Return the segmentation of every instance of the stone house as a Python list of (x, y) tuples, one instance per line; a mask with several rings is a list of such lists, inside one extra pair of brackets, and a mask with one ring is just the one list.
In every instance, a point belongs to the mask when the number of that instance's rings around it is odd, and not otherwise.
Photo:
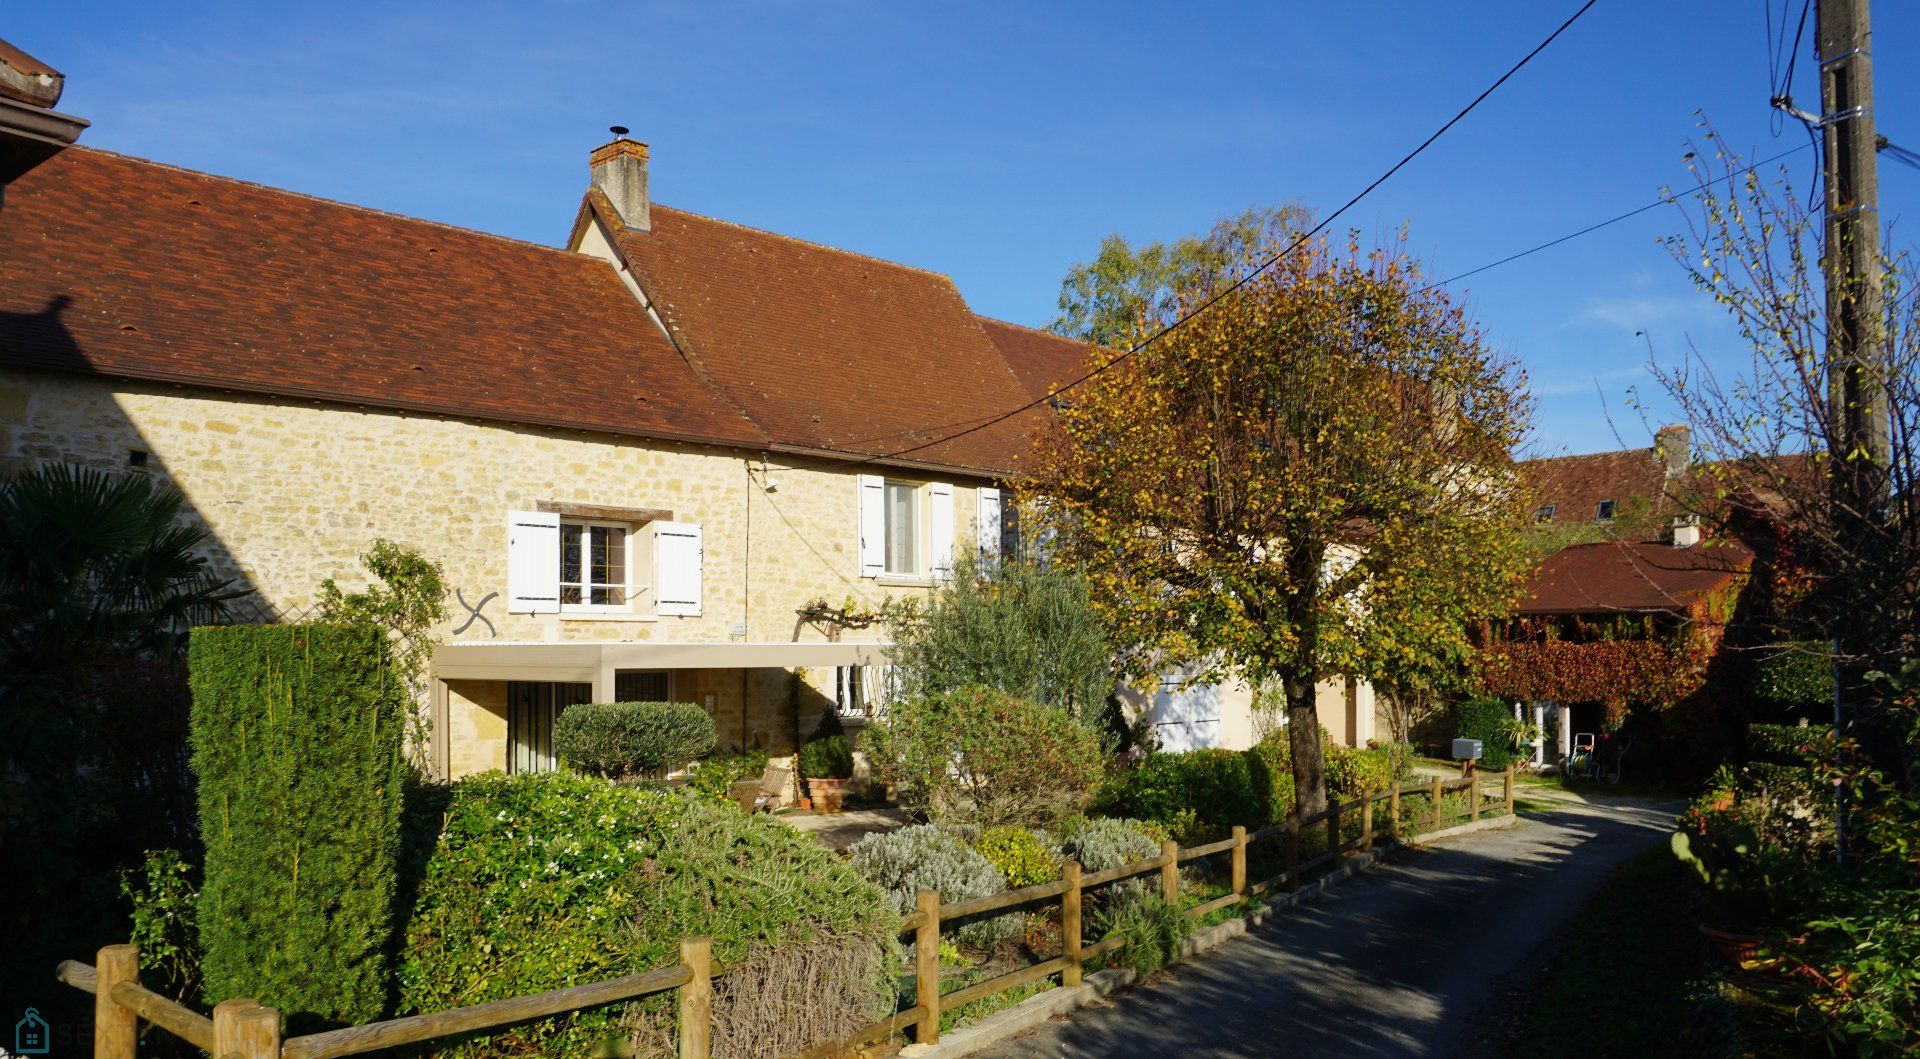
[[(76, 146), (50, 159), (10, 186), (0, 247), (0, 469), (57, 460), (156, 476), (179, 488), (212, 537), (214, 568), (249, 591), (244, 620), (282, 620), (305, 615), (325, 577), (355, 583), (359, 556), (376, 537), (412, 546), (443, 565), (453, 596), (431, 673), (432, 763), (442, 776), (552, 768), (552, 719), (574, 702), (668, 698), (705, 705), (725, 746), (789, 753), (830, 707), (860, 718), (884, 692), (879, 629), (838, 629), (799, 614), (815, 601), (861, 609), (932, 591), (966, 554), (997, 554), (1013, 543), (1007, 491), (1033, 435), (1051, 421), (1045, 403), (981, 427), (980, 420), (1035, 401), (1082, 362), (1079, 343), (974, 315), (947, 276), (669, 208), (650, 199), (647, 146), (622, 136), (591, 153), (588, 187), (563, 247), (542, 246)], [(1199, 746), (1248, 742), (1250, 695), (1221, 707), (1196, 724), (1171, 695), (1148, 703)]]

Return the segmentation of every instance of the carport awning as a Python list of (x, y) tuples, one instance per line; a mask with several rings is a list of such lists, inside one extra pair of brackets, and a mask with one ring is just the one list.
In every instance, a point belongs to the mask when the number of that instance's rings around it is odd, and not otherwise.
[(525, 680), (605, 683), (610, 690), (613, 673), (620, 670), (663, 670), (818, 667), (884, 664), (885, 642), (675, 643), (651, 642), (490, 642), (439, 644), (433, 655), (435, 675), (440, 680)]

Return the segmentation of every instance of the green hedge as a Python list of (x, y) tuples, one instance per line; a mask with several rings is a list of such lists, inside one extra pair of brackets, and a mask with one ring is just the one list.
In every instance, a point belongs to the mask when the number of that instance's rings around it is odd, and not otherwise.
[[(770, 816), (743, 814), (698, 796), (628, 786), (565, 773), (513, 775), (486, 773), (459, 781), (449, 791), (437, 839), (425, 859), (398, 977), (404, 1011), (429, 1012), (590, 982), (674, 964), (681, 936), (710, 935), (716, 961), (731, 966), (762, 955), (826, 943), (868, 953), (876, 973), (855, 1022), (872, 1017), (891, 999), (898, 921), (882, 892), (826, 847)], [(438, 1050), (437, 1055), (591, 1055), (608, 1036), (624, 1037), (630, 1028), (671, 1024), (671, 996), (646, 1004), (595, 1009), (527, 1025)], [(810, 1003), (805, 982), (794, 982), (796, 1003)]]
[(554, 722), (553, 745), (556, 755), (569, 767), (590, 775), (613, 779), (662, 776), (711, 752), (718, 741), (713, 720), (703, 707), (693, 703), (657, 702), (612, 702), (574, 705), (565, 709)]
[(408, 703), (391, 664), (385, 632), (369, 627), (298, 625), (215, 627), (193, 629), (190, 648), (192, 766), (198, 778), (199, 815), (206, 853), (204, 883), (197, 912), (207, 1001), (251, 997), (286, 1014), (294, 1032), (322, 1023), (354, 1023), (378, 1019), (385, 1009), (405, 768), (402, 743)]
[(802, 776), (811, 779), (850, 779), (855, 768), (851, 743), (845, 735), (832, 735), (813, 739), (803, 745), (798, 754), (798, 762)]
[(1479, 739), (1484, 746), (1479, 768), (1503, 771), (1509, 763), (1520, 760), (1512, 745), (1513, 720), (1510, 706), (1499, 699), (1481, 698), (1458, 702), (1453, 709), (1455, 737)]
[[(1256, 790), (1247, 754), (1223, 749), (1206, 749), (1177, 753), (1152, 753), (1132, 768), (1118, 775), (1102, 797), (1101, 811), (1107, 815), (1128, 817), (1160, 823), (1182, 842), (1205, 841), (1225, 835), (1234, 824), (1256, 827), (1268, 822), (1274, 797), (1268, 789)], [(1273, 783), (1271, 772), (1261, 769), (1263, 783)]]
[(1771, 701), (1790, 706), (1806, 706), (1832, 703), (1834, 691), (1833, 665), (1829, 646), (1816, 642), (1779, 644), (1758, 662), (1754, 674), (1755, 693)]

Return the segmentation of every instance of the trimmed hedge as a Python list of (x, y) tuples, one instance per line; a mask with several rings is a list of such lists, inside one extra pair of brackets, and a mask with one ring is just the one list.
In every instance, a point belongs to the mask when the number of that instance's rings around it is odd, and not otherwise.
[(1180, 753), (1154, 753), (1118, 776), (1102, 798), (1101, 809), (1106, 815), (1131, 817), (1163, 824), (1183, 844), (1223, 837), (1236, 823), (1253, 828), (1266, 824), (1274, 798), (1272, 773), (1261, 768), (1262, 787), (1257, 791), (1246, 754), (1224, 749), (1203, 749)]
[(365, 626), (206, 626), (192, 631), (189, 651), (192, 749), (205, 854), (204, 882), (197, 912), (207, 1002), (249, 996), (286, 1014), (291, 1031), (376, 1020), (386, 1007), (405, 768), (403, 747), (408, 701), (390, 660), (386, 632)]
[(554, 722), (553, 747), (560, 759), (569, 767), (586, 774), (615, 780), (662, 776), (711, 752), (718, 741), (713, 718), (698, 704), (667, 702), (613, 702), (574, 705), (565, 709)]
[[(429, 1012), (585, 983), (672, 965), (682, 936), (709, 935), (715, 960), (729, 966), (828, 945), (870, 956), (858, 964), (874, 972), (853, 1024), (876, 1017), (892, 998), (899, 922), (880, 891), (824, 846), (772, 817), (739, 813), (709, 799), (561, 773), (512, 775), (485, 772), (450, 787), (438, 838), (425, 859), (398, 977), (403, 1011)], [(435, 1050), (438, 1055), (590, 1055), (610, 1037), (651, 1040), (671, 1024), (672, 996), (530, 1023)], [(716, 1002), (716, 1022), (744, 1017)]]
[(1811, 706), (1831, 703), (1834, 692), (1833, 662), (1828, 647), (1818, 643), (1776, 644), (1775, 651), (1759, 660), (1754, 672), (1755, 692), (1770, 701), (1790, 706)]
[(1498, 699), (1480, 698), (1458, 702), (1453, 709), (1455, 737), (1481, 739), (1484, 753), (1478, 766), (1491, 770), (1503, 770), (1509, 764), (1520, 759), (1512, 745), (1512, 718), (1510, 705)]

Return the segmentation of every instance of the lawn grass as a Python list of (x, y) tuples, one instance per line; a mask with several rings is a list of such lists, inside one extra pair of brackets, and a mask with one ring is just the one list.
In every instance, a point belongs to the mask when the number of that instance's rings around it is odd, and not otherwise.
[(1538, 988), (1529, 994), (1517, 1015), (1518, 1055), (1537, 1054), (1533, 1049), (1547, 1049), (1586, 1057), (1648, 1059), (1699, 1054), (1685, 1039), (1694, 1014), (1697, 983), (1712, 972), (1711, 955), (1697, 930), (1686, 870), (1663, 845), (1621, 866), (1572, 924)]

